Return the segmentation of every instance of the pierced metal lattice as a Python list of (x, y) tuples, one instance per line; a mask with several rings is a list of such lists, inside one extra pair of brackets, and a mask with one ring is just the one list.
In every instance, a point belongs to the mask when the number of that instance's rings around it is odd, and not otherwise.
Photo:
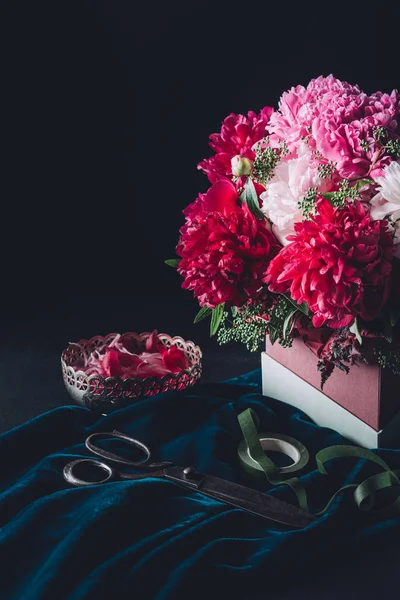
[[(200, 377), (202, 372), (202, 351), (191, 341), (186, 341), (180, 337), (172, 337), (166, 334), (158, 334), (159, 341), (166, 347), (176, 346), (182, 350), (190, 363), (190, 368), (177, 373), (168, 373), (162, 377), (130, 378), (124, 380), (114, 377), (103, 378), (95, 370), (83, 372), (79, 367), (86, 364), (91, 353), (95, 350), (100, 352), (114, 340), (119, 334), (111, 333), (105, 336), (95, 336), (88, 340), (83, 339), (76, 343), (70, 343), (62, 353), (61, 358), (62, 373), (65, 386), (73, 400), (80, 405), (105, 413), (127, 406), (136, 400), (172, 390), (182, 391), (189, 386), (193, 386)], [(129, 332), (122, 335), (128, 337), (137, 346), (138, 352), (145, 351), (146, 340), (152, 334), (148, 332), (141, 333)]]

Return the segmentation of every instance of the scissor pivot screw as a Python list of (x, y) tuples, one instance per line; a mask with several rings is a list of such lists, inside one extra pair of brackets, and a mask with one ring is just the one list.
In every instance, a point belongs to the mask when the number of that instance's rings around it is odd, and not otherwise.
[(187, 467), (183, 470), (183, 474), (186, 476), (190, 476), (190, 475), (195, 473), (195, 469), (192, 467)]

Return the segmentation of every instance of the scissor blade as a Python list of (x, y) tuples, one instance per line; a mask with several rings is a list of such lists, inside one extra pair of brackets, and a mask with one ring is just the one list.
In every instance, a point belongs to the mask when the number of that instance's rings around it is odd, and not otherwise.
[(175, 466), (164, 470), (165, 477), (182, 485), (211, 497), (268, 519), (294, 527), (301, 528), (311, 524), (315, 521), (316, 517), (302, 509), (269, 495), (235, 483), (212, 476), (200, 473), (195, 470)]

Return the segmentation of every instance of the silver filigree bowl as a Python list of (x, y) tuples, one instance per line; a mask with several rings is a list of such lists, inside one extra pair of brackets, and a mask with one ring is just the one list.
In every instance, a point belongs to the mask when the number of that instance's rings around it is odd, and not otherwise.
[[(94, 336), (88, 340), (83, 339), (76, 343), (69, 343), (68, 347), (62, 352), (61, 359), (62, 373), (65, 386), (73, 401), (80, 405), (94, 410), (98, 410), (103, 414), (125, 407), (140, 399), (148, 397), (171, 390), (180, 391), (195, 384), (202, 374), (202, 351), (191, 341), (186, 341), (180, 337), (172, 337), (166, 334), (158, 334), (158, 339), (161, 344), (166, 347), (176, 346), (183, 351), (190, 364), (189, 368), (176, 373), (169, 373), (161, 377), (148, 377), (144, 379), (134, 378), (123, 379), (115, 377), (102, 377), (96, 372), (79, 370), (79, 365), (86, 364), (91, 353), (96, 350), (100, 352), (114, 340), (119, 334), (111, 333), (105, 336)], [(136, 345), (138, 353), (145, 350), (146, 340), (152, 333), (148, 332), (141, 333), (129, 332), (123, 336), (129, 336)]]

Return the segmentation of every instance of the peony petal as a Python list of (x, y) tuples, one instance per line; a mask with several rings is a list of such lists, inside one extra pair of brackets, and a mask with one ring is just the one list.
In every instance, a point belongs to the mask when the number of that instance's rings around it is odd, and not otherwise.
[(324, 316), (319, 313), (317, 313), (313, 316), (312, 321), (312, 323), (315, 328), (316, 328), (323, 327), (321, 326), (325, 323), (325, 319)]
[(188, 360), (182, 350), (175, 346), (171, 346), (168, 351), (163, 354), (162, 359), (165, 366), (172, 372), (178, 372), (185, 369), (189, 368), (190, 364)]
[(146, 351), (150, 353), (159, 352), (159, 346), (161, 345), (158, 338), (158, 331), (154, 329), (150, 336), (146, 339)]
[(217, 211), (226, 214), (232, 210), (237, 206), (238, 196), (235, 186), (228, 180), (221, 180), (213, 184), (206, 194), (204, 201), (205, 210), (209, 212)]
[(337, 329), (349, 326), (353, 323), (355, 318), (354, 315), (348, 314), (344, 316), (341, 316), (343, 317), (337, 319), (333, 319), (328, 322), (329, 327)]
[(131, 335), (123, 334), (125, 335), (121, 336), (120, 342), (122, 347), (123, 348), (128, 352), (132, 354), (138, 354), (139, 349), (139, 345), (136, 339)]
[(106, 353), (102, 361), (102, 368), (103, 372), (106, 377), (119, 377), (123, 373), (123, 369), (121, 367), (119, 363), (118, 356), (118, 352), (115, 350), (110, 348), (106, 348)]

